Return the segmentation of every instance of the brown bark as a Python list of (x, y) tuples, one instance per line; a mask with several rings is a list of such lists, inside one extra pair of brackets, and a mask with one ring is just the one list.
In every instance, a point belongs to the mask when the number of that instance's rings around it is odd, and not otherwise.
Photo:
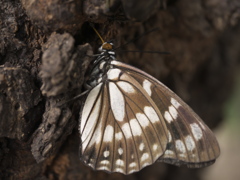
[[(103, 172), (96, 172), (80, 163), (79, 152), (78, 116), (83, 98), (64, 103), (81, 93), (84, 75), (91, 60), (92, 48), (95, 54), (101, 42), (90, 27), (88, 22), (94, 23), (96, 27), (105, 40), (113, 39), (116, 46), (121, 45), (134, 39), (137, 39), (120, 50), (158, 51), (166, 51), (172, 53), (168, 55), (154, 53), (133, 53), (121, 51), (117, 52), (119, 60), (129, 63), (149, 73), (160, 80), (173, 90), (191, 106), (211, 128), (215, 127), (223, 120), (223, 113), (224, 103), (230, 95), (235, 76), (236, 67), (240, 58), (239, 48), (240, 30), (239, 20), (240, 12), (240, 4), (238, 0), (181, 0), (177, 1), (169, 0), (163, 0), (154, 7), (150, 4), (146, 7), (134, 1), (116, 0), (113, 4), (95, 0), (79, 1), (75, 0), (71, 1), (48, 0), (32, 1), (27, 0), (17, 1), (0, 0), (0, 126), (0, 179), (117, 179), (199, 179), (199, 170), (191, 170), (184, 167), (176, 167), (160, 163), (156, 163), (135, 174), (128, 176), (115, 173), (111, 175)], [(138, 17), (140, 11), (145, 11)], [(128, 2), (134, 2), (134, 6)], [(136, 19), (143, 22), (135, 22)], [(156, 28), (153, 32), (147, 33)]]

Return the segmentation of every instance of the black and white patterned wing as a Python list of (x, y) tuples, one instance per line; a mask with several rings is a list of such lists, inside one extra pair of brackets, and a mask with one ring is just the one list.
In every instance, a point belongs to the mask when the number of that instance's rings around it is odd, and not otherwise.
[(174, 93), (164, 85), (153, 77), (146, 73), (138, 69), (123, 63), (117, 61), (113, 61), (112, 64), (120, 69), (138, 82), (147, 93), (154, 102), (163, 117), (168, 130), (168, 138), (169, 136), (167, 147), (163, 155), (159, 159), (159, 161), (177, 165), (181, 165), (185, 164), (189, 167), (203, 167), (212, 164), (219, 155), (220, 151), (218, 143), (213, 133), (195, 112)]
[(164, 119), (159, 109), (151, 98), (140, 84), (126, 72), (122, 71), (117, 67), (108, 71), (106, 80), (99, 84), (91, 90), (87, 97), (80, 120), (81, 148), (80, 152), (82, 161), (86, 164), (97, 170), (104, 170), (110, 172), (118, 172), (128, 174), (138, 171), (144, 167), (153, 163), (161, 156), (164, 154), (169, 140), (167, 127)]

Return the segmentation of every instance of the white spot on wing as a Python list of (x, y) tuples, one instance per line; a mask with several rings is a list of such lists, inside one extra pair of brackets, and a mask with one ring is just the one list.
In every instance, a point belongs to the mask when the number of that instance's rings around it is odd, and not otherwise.
[(192, 123), (191, 125), (190, 123), (191, 130), (195, 139), (198, 140), (200, 140), (202, 138), (203, 134), (202, 130), (201, 129), (198, 124), (194, 123)]
[(111, 170), (106, 166), (102, 166), (96, 169), (100, 170), (104, 170), (109, 171)]
[(130, 121), (131, 131), (132, 129), (132, 134), (135, 136), (140, 136), (142, 134), (142, 130), (136, 119), (131, 119)]
[(129, 171), (128, 174), (130, 174), (139, 170), (133, 169)]
[(147, 117), (143, 114), (141, 113), (136, 113), (136, 117), (138, 120), (138, 121), (143, 128), (147, 127), (148, 125), (149, 127), (149, 121)]
[(115, 133), (115, 137), (117, 140), (121, 140), (123, 137), (122, 132), (117, 132), (119, 133)]
[(158, 149), (158, 145), (156, 144), (153, 145), (153, 150), (156, 151)]
[(194, 154), (190, 154), (190, 157), (195, 158), (196, 158), (196, 154), (192, 153)]
[(108, 142), (112, 142), (113, 138), (114, 129), (113, 128), (111, 125), (107, 125), (106, 129), (105, 127), (105, 132), (103, 141)]
[(184, 144), (181, 140), (176, 140), (175, 145), (176, 149), (180, 152), (182, 153), (186, 153), (186, 150)]
[(151, 164), (149, 162), (145, 162), (142, 166), (142, 168), (147, 166)]
[(150, 97), (151, 97), (152, 93), (151, 88), (152, 83), (149, 81), (145, 79), (143, 82), (143, 87)]
[(185, 137), (185, 142), (187, 149), (187, 150), (191, 151), (195, 149), (195, 143), (193, 139), (190, 135), (189, 135)]
[(171, 123), (173, 120), (169, 112), (167, 111), (165, 111), (164, 116), (165, 120), (169, 123)]
[(93, 168), (94, 168), (94, 165), (90, 163), (88, 163), (89, 166)]
[(144, 150), (144, 143), (141, 143), (139, 146), (139, 150), (142, 151)]
[(105, 158), (109, 157), (110, 153), (109, 151), (104, 151), (103, 155), (105, 156), (103, 157), (107, 157)]
[(107, 160), (102, 160), (100, 163), (100, 164), (105, 165), (107, 165), (111, 163)]
[(120, 159), (117, 159), (116, 161), (116, 165), (119, 166), (124, 166), (124, 161)]
[(120, 156), (121, 155), (123, 154), (123, 149), (122, 148), (118, 148), (118, 152)]
[(164, 153), (164, 155), (173, 155), (175, 153), (171, 150), (166, 150)]
[(173, 106), (177, 109), (181, 106), (181, 105), (176, 99), (172, 98), (171, 97), (171, 102)]
[(107, 73), (108, 79), (111, 80), (118, 80), (119, 75), (121, 71), (120, 69), (110, 69)]
[(144, 153), (141, 157), (141, 161), (144, 161), (148, 159), (149, 158), (149, 154), (148, 153)]
[[(84, 127), (87, 122), (86, 122), (91, 110), (98, 95), (102, 85), (102, 83), (100, 83), (100, 84), (93, 88), (88, 95), (86, 100), (84, 106), (81, 117), (81, 123), (80, 132), (82, 133)], [(97, 122), (93, 121), (97, 119), (91, 119), (91, 123), (92, 122), (90, 126), (88, 127), (93, 126), (94, 122), (95, 123)], [(97, 111), (96, 113), (95, 111), (95, 115), (98, 115)], [(99, 109), (100, 105), (98, 104), (99, 107), (96, 109)]]
[(136, 167), (138, 165), (134, 162), (133, 162), (129, 164), (129, 167), (132, 168)]
[(134, 87), (129, 83), (122, 81), (118, 82), (117, 83), (124, 92), (129, 93), (134, 93), (135, 91)]
[(186, 158), (186, 154), (179, 154), (180, 157), (185, 158)]
[(158, 122), (159, 120), (159, 118), (156, 112), (153, 108), (149, 106), (145, 106), (144, 108), (144, 112), (150, 120), (152, 123)]
[(170, 143), (172, 140), (172, 136), (169, 130), (168, 133), (168, 138)]
[(119, 121), (123, 121), (123, 120), (125, 116), (125, 101), (123, 95), (116, 85), (114, 83), (110, 82), (109, 84), (110, 100), (111, 108), (113, 112), (115, 119)]
[(169, 107), (169, 111), (173, 118), (173, 119), (177, 119), (178, 115), (178, 113), (176, 109), (174, 108), (176, 107), (170, 106)]
[(115, 171), (116, 172), (124, 173), (125, 175), (125, 171), (121, 168), (116, 168)]
[(122, 130), (126, 138), (131, 138), (132, 136), (130, 128), (129, 123), (125, 123), (124, 125), (123, 123)]

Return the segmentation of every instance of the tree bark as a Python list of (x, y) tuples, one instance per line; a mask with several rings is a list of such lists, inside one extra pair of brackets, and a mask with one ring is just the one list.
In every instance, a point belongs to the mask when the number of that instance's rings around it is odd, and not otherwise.
[[(189, 104), (211, 128), (216, 128), (223, 119), (224, 104), (231, 93), (240, 56), (239, 44), (240, 34), (239, 12), (240, 4), (238, 0), (183, 0), (175, 1), (171, 0), (151, 1), (146, 5), (142, 1), (128, 0), (117, 0), (109, 2), (93, 0), (82, 1), (76, 0), (69, 1), (51, 0), (32, 1), (28, 0), (0, 0), (0, 144), (0, 179), (117, 179), (192, 179), (200, 179), (199, 170), (176, 167), (161, 163), (156, 163), (137, 173), (127, 176), (118, 173), (108, 174), (104, 172), (94, 171), (82, 164), (79, 157), (79, 147), (78, 118), (84, 98), (70, 100), (81, 93), (85, 73), (92, 58), (91, 54), (96, 54), (101, 42), (92, 29), (89, 22), (95, 26), (105, 41), (114, 40), (114, 44), (122, 47), (117, 52), (119, 60), (135, 66), (159, 79)], [(170, 55), (155, 53), (144, 53), (144, 51), (170, 52)], [(126, 52), (137, 49), (138, 53)]]

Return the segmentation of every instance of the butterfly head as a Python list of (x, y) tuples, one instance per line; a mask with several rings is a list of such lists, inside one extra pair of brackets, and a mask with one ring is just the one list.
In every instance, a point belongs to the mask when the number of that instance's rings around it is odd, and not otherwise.
[(108, 54), (112, 56), (115, 56), (114, 47), (113, 49), (114, 45), (112, 42), (104, 42), (100, 48), (99, 49), (100, 52), (104, 54)]
[(113, 43), (111, 42), (104, 42), (100, 48), (100, 51), (108, 51), (113, 50)]

